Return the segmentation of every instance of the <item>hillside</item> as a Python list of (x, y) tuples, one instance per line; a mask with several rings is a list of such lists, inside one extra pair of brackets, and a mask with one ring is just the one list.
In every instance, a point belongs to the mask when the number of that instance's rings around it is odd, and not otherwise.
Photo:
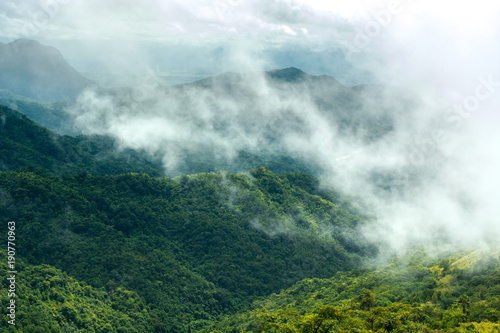
[(338, 272), (334, 277), (327, 279), (305, 279), (288, 289), (253, 302), (254, 310), (229, 317), (207, 330), (213, 332), (429, 332), (497, 332), (500, 328), (500, 302), (499, 293), (500, 265), (498, 247), (487, 250), (460, 251), (437, 260), (429, 257), (420, 249), (413, 249), (409, 255), (394, 258), (383, 267), (366, 268), (349, 272)]
[(41, 126), (56, 132), (61, 135), (76, 135), (80, 134), (74, 127), (74, 119), (66, 110), (68, 103), (63, 102), (48, 104), (43, 104), (39, 103), (34, 100), (18, 95), (13, 94), (9, 91), (5, 90), (0, 90), (0, 105), (6, 106), (27, 116), (27, 117)]
[[(112, 292), (101, 289), (97, 289), (85, 283), (69, 276), (65, 273), (48, 265), (33, 265), (25, 264), (22, 259), (17, 261), (18, 271), (16, 289), (17, 304), (16, 321), (16, 330), (20, 332), (120, 332), (144, 332), (152, 322), (150, 315), (144, 302), (136, 293), (120, 288)], [(12, 332), (11, 328), (7, 322), (10, 318), (4, 315), (0, 317), (0, 332)], [(1, 304), (7, 304), (9, 300), (7, 293), (1, 292), (0, 297)], [(8, 279), (2, 279), (0, 286), (2, 291), (8, 289)], [(7, 255), (3, 251), (2, 256)]]
[[(488, 332), (497, 328), (500, 320), (498, 251), (453, 253), (444, 259), (431, 259), (418, 249), (406, 257), (395, 258), (383, 267), (361, 266), (378, 254), (359, 232), (359, 227), (370, 222), (370, 213), (333, 189), (321, 189), (318, 180), (308, 174), (292, 172), (277, 174), (262, 166), (243, 173), (214, 172), (179, 176), (175, 178), (162, 177), (162, 165), (133, 150), (118, 152), (110, 137), (61, 136), (38, 125), (16, 111), (1, 106), (0, 145), (4, 169), (0, 173), (0, 220), (16, 220), (20, 241), (17, 249), (21, 260), (19, 278), (20, 302), (19, 325), (26, 330), (51, 331), (63, 330), (109, 332), (150, 330), (156, 332), (263, 332), (376, 331), (398, 332), (465, 331)], [(374, 91), (377, 87), (362, 87), (363, 91)], [(198, 154), (191, 161), (201, 160)], [(0, 287), (6, 289), (5, 280)]]
[(54, 177), (28, 172), (0, 172), (0, 219), (15, 220), (22, 240), (18, 245), (18, 253), (27, 263), (51, 265), (96, 288), (105, 288), (109, 291), (123, 288), (137, 292), (152, 309), (151, 315), (157, 319), (156, 332), (184, 332), (188, 324), (200, 328), (221, 316), (246, 307), (257, 297), (278, 291), (308, 277), (325, 278), (357, 266), (363, 258), (374, 254), (374, 249), (366, 245), (356, 230), (364, 221), (355, 211), (332, 195), (320, 194), (313, 177), (301, 174), (276, 175), (263, 167), (238, 175), (222, 173), (203, 174), (174, 178), (151, 178), (145, 175), (129, 174), (115, 176), (82, 174), (74, 176)]
[(118, 151), (117, 146), (111, 138), (99, 136), (81, 136), (77, 137), (61, 136), (56, 133), (38, 125), (20, 113), (6, 107), (0, 106), (0, 117), (1, 121), (0, 134), (0, 170), (4, 171), (13, 170), (32, 170), (39, 168), (47, 172), (60, 175), (87, 172), (99, 174), (117, 174), (135, 171), (147, 173), (153, 175), (163, 175), (163, 168), (160, 162), (154, 160), (145, 153), (137, 152), (129, 149)]
[(53, 47), (45, 46), (36, 41), (25, 39), (19, 39), (7, 44), (0, 43), (0, 89), (6, 89), (16, 94), (28, 97), (41, 102), (54, 102), (71, 99), (75, 98), (82, 90), (94, 84), (84, 77), (68, 64), (59, 51)]
[[(60, 135), (37, 124), (19, 112), (0, 105), (0, 117), (1, 121), (0, 136), (0, 170), (6, 171), (13, 170), (32, 170), (38, 167), (46, 172), (60, 175), (87, 172), (97, 174), (117, 174), (131, 172), (145, 173), (154, 176), (164, 175), (165, 171), (160, 157), (151, 155), (144, 151), (118, 147), (116, 140), (108, 136), (94, 135), (80, 135), (75, 137), (66, 135)], [(279, 151), (275, 151), (271, 149), (263, 149), (259, 152), (240, 151), (234, 160), (218, 159), (210, 152), (202, 151), (193, 153), (189, 152), (182, 152), (182, 163), (176, 171), (169, 176), (228, 170), (237, 172), (254, 168), (260, 165), (267, 165), (273, 172), (310, 171), (315, 170), (314, 166), (304, 161)], [(16, 105), (23, 109), (23, 113), (33, 112), (36, 117), (43, 117), (52, 110), (38, 103), (17, 101)], [(64, 118), (60, 121), (64, 126), (68, 126)], [(60, 113), (55, 111), (56, 119)]]
[[(349, 141), (367, 147), (391, 134), (398, 118), (394, 115), (418, 105), (416, 98), (400, 89), (371, 85), (346, 87), (332, 77), (311, 75), (295, 67), (243, 74), (229, 72), (187, 84), (172, 86), (157, 85), (107, 90), (95, 87), (73, 100), (84, 89), (92, 84), (67, 64), (58, 51), (26, 39), (0, 46), (0, 151), (0, 221), (16, 221), (18, 284), (18, 330), (25, 332), (303, 332), (498, 332), (500, 328), (500, 266), (498, 246), (474, 250), (452, 249), (445, 255), (430, 256), (417, 244), (407, 254), (396, 256), (381, 264), (377, 254), (392, 251), (368, 242), (364, 231), (382, 209), (329, 185), (325, 189), (316, 177), (322, 174), (322, 159), (308, 154), (313, 145), (332, 144), (324, 158), (338, 162), (336, 142)], [(376, 186), (398, 200), (398, 172), (371, 169), (355, 177), (372, 176), (366, 186)], [(8, 280), (0, 281), (2, 307), (7, 303)], [(410, 182), (423, 182), (416, 170), (405, 174)], [(350, 165), (335, 162), (333, 173)], [(6, 317), (2, 317), (0, 331), (6, 332)], [(93, 135), (69, 136), (80, 131)]]
[[(316, 76), (308, 74), (297, 68), (276, 69), (262, 73), (254, 73), (240, 74), (230, 72), (168, 89), (166, 98), (172, 95), (176, 95), (179, 102), (189, 106), (193, 101), (184, 100), (185, 97), (202, 96), (209, 94), (213, 99), (212, 110), (225, 109), (227, 103), (237, 103), (241, 112), (236, 116), (243, 129), (249, 128), (244, 122), (251, 124), (255, 122), (248, 114), (259, 114), (258, 108), (266, 108), (266, 103), (271, 103), (276, 97), (281, 103), (273, 107), (284, 108), (283, 113), (290, 109), (303, 107), (299, 101), (308, 101), (307, 106), (316, 108), (330, 124), (337, 126), (344, 135), (356, 135), (367, 140), (374, 140), (388, 133), (392, 128), (392, 120), (389, 115), (395, 109), (404, 109), (411, 101), (415, 102), (408, 92), (398, 91), (394, 88), (388, 90), (394, 93), (390, 94), (380, 92), (372, 93), (371, 86), (365, 86), (363, 90), (358, 86), (350, 88), (343, 85), (334, 78), (326, 75)], [(294, 119), (293, 111), (289, 116), (293, 119), (284, 119), (281, 123), (270, 124), (268, 139), (275, 144), (278, 137), (273, 132), (280, 133), (287, 129), (290, 124), (297, 120), (296, 126), (304, 126), (303, 119)], [(265, 79), (265, 88), (258, 88), (263, 85), (261, 79)]]

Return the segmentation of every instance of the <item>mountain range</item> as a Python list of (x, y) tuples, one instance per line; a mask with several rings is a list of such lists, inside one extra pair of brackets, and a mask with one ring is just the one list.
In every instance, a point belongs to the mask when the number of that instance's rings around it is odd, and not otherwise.
[[(121, 147), (112, 136), (68, 133), (79, 114), (64, 111), (72, 107), (79, 92), (93, 85), (70, 67), (56, 50), (23, 39), (0, 47), (4, 55), (0, 69), (2, 96), (0, 110), (0, 221), (15, 221), (16, 249), (16, 330), (27, 332), (277, 332), (494, 332), (500, 330), (500, 253), (497, 246), (480, 249), (453, 249), (435, 258), (416, 243), (407, 253), (380, 259), (381, 245), (368, 241), (363, 229), (376, 221), (370, 205), (333, 187), (325, 188), (315, 176), (315, 165), (305, 158), (288, 154), (276, 132), (285, 121), (300, 128), (300, 119), (278, 118), (264, 133), (269, 145), (257, 150), (241, 149), (232, 161), (215, 159), (209, 143), (198, 150), (184, 152), (184, 162), (174, 175), (166, 175), (162, 156), (144, 150)], [(267, 103), (252, 87), (256, 74), (284, 101), (297, 96), (311, 101), (328, 122), (338, 124), (340, 132), (372, 143), (393, 130), (387, 108), (407, 106), (413, 99), (396, 89), (389, 93), (374, 85), (346, 87), (330, 76), (312, 76), (294, 67), (259, 73), (226, 73), (184, 85), (157, 88), (153, 97), (178, 102), (184, 112), (178, 118), (190, 120), (188, 111), (196, 111), (190, 96), (206, 96), (216, 111), (235, 102), (249, 112)], [(130, 89), (109, 90), (93, 87), (96, 92), (110, 97), (121, 106), (134, 102)], [(251, 130), (253, 116), (239, 113), (231, 119), (243, 130)], [(0, 279), (0, 302), (5, 309), (10, 300), (6, 292), (11, 287), (9, 279)], [(10, 332), (9, 317), (0, 316), (0, 332)], [(8, 257), (5, 246), (0, 251), (4, 258)], [(224, 134), (224, 125), (216, 129)]]
[[(184, 106), (173, 115), (182, 122), (195, 123), (204, 120), (191, 120), (198, 112), (199, 106), (193, 103), (193, 96), (210, 96), (212, 112), (217, 113), (227, 104), (238, 105), (243, 112), (237, 112), (234, 122), (243, 132), (262, 132), (265, 143), (257, 151), (244, 147), (237, 147), (236, 157), (230, 160), (213, 158), (218, 155), (215, 146), (207, 142), (187, 148), (175, 140), (164, 144), (180, 152), (180, 164), (177, 170), (170, 171), (170, 175), (226, 170), (238, 172), (264, 164), (274, 171), (299, 171), (316, 172), (317, 168), (302, 158), (286, 152), (280, 138), (286, 130), (283, 124), (297, 129), (303, 126), (303, 119), (291, 117), (268, 124), (263, 128), (259, 128), (258, 110), (267, 104), (266, 97), (256, 94), (253, 84), (256, 75), (264, 77), (269, 87), (280, 99), (287, 100), (292, 95), (295, 99), (311, 101), (313, 107), (317, 108), (332, 127), (337, 127), (346, 135), (358, 134), (368, 141), (380, 138), (391, 130), (392, 122), (388, 111), (387, 100), (391, 101), (391, 107), (398, 103), (402, 109), (406, 101), (398, 91), (389, 96), (377, 93), (379, 87), (370, 85), (348, 88), (329, 76), (313, 76), (293, 67), (260, 73), (239, 74), (230, 72), (190, 83), (176, 86), (159, 86), (152, 92), (153, 104), (145, 99), (143, 106), (134, 97), (137, 88), (102, 89), (92, 84), (69, 65), (57, 50), (34, 41), (19, 40), (0, 47), (4, 55), (0, 69), (0, 103), (16, 110), (43, 126), (61, 135), (78, 135), (87, 129), (75, 126), (75, 119), (83, 114), (73, 106), (79, 93), (89, 88), (100, 96), (113, 100), (118, 110), (120, 104), (134, 106), (128, 115), (124, 110), (120, 117), (130, 116), (147, 116), (148, 109), (155, 105), (164, 112), (169, 109), (167, 104)], [(228, 138), (232, 135), (222, 114), (220, 118), (213, 124), (218, 135)], [(3, 159), (4, 165), (8, 165), (9, 156), (5, 155)], [(368, 108), (364, 102), (368, 99), (372, 101)], [(112, 110), (103, 110), (104, 113), (110, 114)], [(166, 112), (163, 117), (169, 118)], [(399, 98), (393, 98), (397, 93)]]

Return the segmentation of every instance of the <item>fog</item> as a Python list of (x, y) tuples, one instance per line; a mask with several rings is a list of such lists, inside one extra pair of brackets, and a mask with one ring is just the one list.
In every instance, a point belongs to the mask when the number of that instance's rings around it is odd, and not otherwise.
[[(211, 152), (216, 159), (233, 159), (240, 150), (259, 151), (270, 147), (300, 156), (319, 167), (322, 186), (335, 188), (361, 198), (377, 218), (362, 229), (369, 239), (392, 251), (402, 251), (412, 244), (423, 242), (431, 252), (460, 247), (477, 247), (496, 240), (500, 234), (500, 134), (499, 130), (500, 82), (499, 6), (487, 1), (438, 5), (429, 1), (361, 2), (356, 6), (344, 6), (334, 2), (327, 8), (312, 1), (187, 1), (182, 4), (172, 1), (131, 2), (130, 8), (111, 0), (99, 6), (95, 0), (62, 5), (45, 28), (70, 38), (96, 39), (99, 33), (111, 41), (104, 47), (120, 57), (108, 62), (123, 70), (133, 63), (135, 76), (132, 89), (119, 96), (92, 89), (82, 94), (71, 111), (77, 116), (76, 124), (85, 134), (106, 134), (115, 138), (120, 147), (143, 149), (162, 157), (167, 172), (176, 169), (187, 152)], [(376, 139), (368, 139), (363, 130), (347, 132), (315, 103), (310, 93), (290, 86), (272, 84), (263, 72), (286, 62), (282, 59), (262, 55), (295, 48), (319, 54), (341, 50), (345, 59), (322, 63), (323, 74), (359, 75), (357, 83), (379, 82), (384, 85), (376, 97), (364, 99), (360, 108), (366, 112), (379, 113), (391, 119), (393, 130)], [(161, 58), (161, 54), (150, 54), (140, 47), (146, 40), (175, 50), (176, 46), (189, 45), (195, 49), (224, 47), (224, 58), (206, 57), (222, 73), (230, 69), (244, 75), (223, 76), (238, 88), (233, 90), (216, 80), (212, 90), (194, 85), (176, 89), (164, 87), (162, 73), (150, 60)], [(171, 68), (185, 62), (170, 56)], [(296, 64), (298, 57), (287, 62), (285, 67)], [(340, 104), (331, 112), (343, 112)], [(50, 33), (38, 37), (49, 38)], [(108, 60), (100, 64), (106, 68)]]

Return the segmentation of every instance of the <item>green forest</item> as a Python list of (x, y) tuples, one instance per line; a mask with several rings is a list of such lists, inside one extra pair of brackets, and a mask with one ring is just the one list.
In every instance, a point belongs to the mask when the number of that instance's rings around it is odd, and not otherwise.
[(498, 332), (500, 328), (500, 253), (497, 246), (478, 250), (463, 250), (440, 259), (429, 257), (422, 248), (416, 247), (406, 256), (395, 256), (382, 266), (356, 269), (346, 272), (337, 272), (333, 277), (326, 279), (315, 278), (302, 280), (292, 287), (253, 302), (251, 310), (228, 317), (210, 327), (206, 332)]
[[(182, 175), (163, 175), (161, 160), (133, 150), (117, 150), (112, 138), (97, 136), (65, 136), (41, 127), (20, 113), (7, 107), (0, 107), (0, 217), (7, 235), (7, 221), (16, 221), (16, 331), (21, 332), (403, 332), (498, 332), (500, 328), (500, 252), (496, 245), (474, 250), (464, 248), (435, 257), (416, 244), (408, 253), (393, 256), (381, 263), (378, 259), (379, 249), (364, 238), (359, 229), (373, 220), (369, 206), (338, 191), (321, 187), (312, 167), (297, 159), (267, 152), (258, 157), (243, 151), (232, 165), (208, 163), (206, 156), (190, 156)], [(0, 283), (2, 309), (7, 309), (9, 280), (3, 278)], [(0, 319), (2, 333), (14, 330), (4, 314)], [(7, 263), (5, 246), (0, 252)], [(38, 106), (24, 102), (32, 109)]]

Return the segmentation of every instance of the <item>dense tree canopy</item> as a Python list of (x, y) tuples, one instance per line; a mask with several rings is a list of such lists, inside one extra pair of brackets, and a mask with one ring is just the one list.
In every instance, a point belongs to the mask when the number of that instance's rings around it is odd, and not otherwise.
[[(201, 154), (187, 156), (183, 174), (174, 178), (166, 177), (160, 161), (152, 159), (143, 152), (118, 151), (110, 137), (62, 136), (37, 125), (16, 111), (0, 105), (0, 221), (16, 221), (17, 289), (17, 329), (24, 332), (401, 332), (457, 331), (488, 332), (500, 330), (500, 267), (497, 248), (449, 254), (439, 259), (429, 257), (418, 246), (406, 256), (393, 258), (382, 267), (366, 264), (376, 257), (378, 249), (367, 242), (359, 230), (373, 217), (360, 200), (331, 189), (322, 189), (315, 177), (306, 173), (285, 171), (311, 169), (298, 160), (282, 154), (265, 152), (258, 156), (242, 151), (231, 166)], [(2, 307), (7, 305), (8, 280), (2, 279), (0, 285)], [(7, 316), (1, 316), (1, 331), (8, 331)], [(276, 173), (267, 167), (254, 167), (258, 161), (270, 166)], [(238, 173), (214, 170), (250, 170)]]
[[(243, 174), (214, 173), (168, 178), (155, 178), (142, 174), (105, 175), (99, 176), (83, 173), (77, 175), (57, 177), (35, 172), (0, 172), (0, 215), (2, 220), (15, 220), (21, 240), (18, 245), (19, 255), (29, 263), (51, 265), (96, 288), (103, 288), (108, 292), (122, 288), (136, 292), (154, 311), (152, 317), (158, 318), (155, 331), (177, 332), (191, 322), (202, 325), (224, 315), (246, 307), (257, 297), (278, 291), (308, 277), (325, 278), (358, 265), (361, 257), (372, 254), (373, 250), (356, 232), (356, 227), (364, 222), (354, 211), (317, 194), (314, 178), (301, 174), (277, 175), (262, 167)], [(357, 245), (352, 247), (353, 236)]]

